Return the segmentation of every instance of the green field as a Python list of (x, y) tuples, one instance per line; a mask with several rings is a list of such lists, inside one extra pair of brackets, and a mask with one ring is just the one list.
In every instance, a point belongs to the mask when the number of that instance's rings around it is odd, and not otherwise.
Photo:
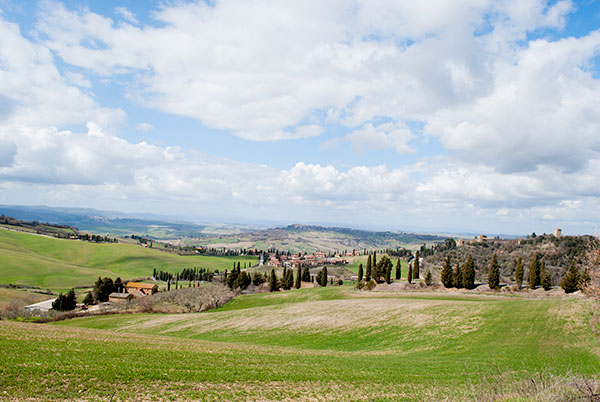
[[(565, 400), (564, 392), (579, 393), (570, 383), (578, 378), (599, 379), (600, 347), (590, 324), (592, 304), (589, 300), (566, 299), (532, 299), (471, 295), (455, 297), (442, 293), (395, 293), (361, 292), (342, 286), (266, 294), (240, 296), (218, 310), (193, 314), (136, 314), (82, 318), (51, 324), (31, 324), (0, 321), (0, 347), (5, 357), (0, 364), (0, 400), (107, 400), (119, 401), (166, 400), (237, 401), (250, 400), (273, 401), (284, 400), (323, 401), (472, 400), (485, 401)], [(542, 398), (558, 394), (558, 399)]]
[(235, 261), (256, 263), (256, 257), (233, 257), (183, 256), (146, 248), (131, 244), (109, 244), (57, 239), (30, 234), (0, 229), (0, 284), (16, 284), (39, 287), (61, 291), (71, 287), (91, 285), (99, 276), (120, 277), (124, 279), (152, 275), (153, 269), (175, 272), (185, 268), (202, 267), (214, 270), (230, 269)]

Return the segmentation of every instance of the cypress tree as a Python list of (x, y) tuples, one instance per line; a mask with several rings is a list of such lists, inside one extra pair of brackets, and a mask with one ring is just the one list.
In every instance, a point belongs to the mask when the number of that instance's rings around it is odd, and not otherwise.
[(395, 268), (395, 278), (396, 280), (400, 280), (401, 278), (401, 265), (400, 260), (398, 257), (397, 260)]
[(475, 267), (473, 259), (471, 255), (469, 255), (462, 269), (463, 279), (463, 284), (464, 288), (469, 289), (475, 289), (475, 278), (476, 274)]
[(304, 266), (302, 270), (302, 281), (305, 282), (311, 282), (311, 278), (310, 271), (308, 267), (309, 266)]
[(542, 275), (542, 286), (546, 291), (550, 290), (552, 286), (551, 276), (545, 269)]
[(571, 293), (579, 290), (581, 281), (581, 277), (576, 267), (574, 261), (572, 261), (570, 266), (568, 270), (561, 280), (561, 286), (566, 293)]
[(431, 271), (427, 271), (427, 273), (425, 277), (425, 283), (427, 286), (431, 286), (432, 284), (432, 276)]
[(376, 266), (377, 264), (377, 260), (376, 249), (373, 253), (372, 264), (372, 268)]
[(586, 288), (590, 285), (591, 281), (591, 277), (588, 271), (588, 268), (586, 267), (580, 277), (580, 280), (579, 289), (586, 292)]
[(301, 287), (301, 270), (300, 266), (298, 266), (297, 271), (296, 279), (295, 283), (295, 287), (296, 289), (300, 289)]
[(536, 253), (530, 264), (529, 271), (529, 284), (531, 289), (535, 289), (537, 287), (541, 284), (541, 265), (539, 259), (539, 255)]
[(359, 282), (362, 281), (363, 277), (363, 268), (362, 263), (359, 264), (358, 273), (358, 280)]
[(367, 261), (365, 278), (366, 282), (369, 282), (371, 279), (371, 255), (368, 255)]
[(515, 271), (515, 280), (518, 287), (520, 289), (522, 285), (524, 273), (524, 268), (522, 263), (522, 259), (519, 255)]
[(416, 251), (415, 254), (415, 261), (413, 265), (413, 272), (412, 274), (413, 278), (418, 279), (420, 278), (419, 251)]
[(412, 283), (412, 278), (413, 268), (412, 270), (413, 263), (409, 264), (408, 272), (407, 276), (407, 280), (409, 284)]
[(392, 283), (391, 282), (391, 268), (392, 266), (391, 261), (387, 266), (385, 272), (385, 282), (388, 284)]
[(269, 291), (271, 292), (275, 292), (279, 290), (278, 282), (277, 279), (276, 274), (274, 269), (272, 269), (269, 279)]
[(84, 297), (83, 304), (86, 305), (90, 305), (94, 304), (94, 299), (91, 291), (88, 291), (85, 298)]
[(445, 288), (449, 288), (453, 287), (453, 273), (451, 265), (451, 259), (450, 255), (447, 255), (447, 256), (440, 275), (440, 279)]
[(463, 288), (463, 284), (464, 282), (463, 277), (463, 273), (460, 265), (458, 261), (457, 261), (455, 269), (453, 273), (453, 283), (454, 287), (459, 288), (457, 289)]
[(500, 284), (500, 271), (497, 259), (497, 255), (494, 254), (491, 261), (488, 276), (488, 284), (491, 289), (496, 290), (500, 289), (499, 282)]

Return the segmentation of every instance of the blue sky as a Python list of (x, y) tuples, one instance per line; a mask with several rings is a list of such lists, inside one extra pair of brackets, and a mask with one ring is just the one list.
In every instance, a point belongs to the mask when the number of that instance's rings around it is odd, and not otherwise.
[(64, 1), (0, 2), (0, 203), (84, 207), (170, 215), (196, 221), (318, 223), (405, 230), (524, 234), (562, 228), (565, 233), (595, 233), (598, 225), (600, 146), (600, 1), (556, 1), (432, 0), (420, 3), (383, 1), (321, 2), (216, 1), (212, 2)]

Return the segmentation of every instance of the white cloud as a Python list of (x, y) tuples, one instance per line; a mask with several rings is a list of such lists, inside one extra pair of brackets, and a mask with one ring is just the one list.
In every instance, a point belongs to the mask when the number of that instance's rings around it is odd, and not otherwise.
[(150, 124), (146, 122), (141, 122), (136, 125), (136, 130), (141, 131), (148, 131), (154, 128), (153, 127), (151, 124)]
[(119, 6), (114, 8), (114, 12), (122, 17), (128, 22), (132, 24), (138, 24), (139, 22), (136, 17), (134, 13), (131, 12), (131, 11), (124, 7)]
[[(139, 91), (133, 94), (143, 104), (171, 113), (194, 117), (210, 127), (232, 130), (235, 135), (254, 140), (292, 139), (318, 135), (325, 120), (357, 127), (384, 115), (395, 121), (411, 119), (426, 120), (431, 113), (469, 104), (492, 89), (495, 66), (502, 51), (516, 49), (526, 33), (542, 27), (560, 27), (570, 7), (570, 2), (560, 1), (548, 8), (541, 0), (500, 1), (476, 0), (415, 2), (361, 1), (353, 3), (308, 1), (297, 3), (233, 0), (209, 5), (204, 3), (178, 3), (160, 8), (155, 14), (162, 27), (117, 25), (109, 18), (86, 11), (70, 11), (60, 4), (48, 2), (36, 27), (47, 39), (46, 44), (68, 63), (105, 75), (135, 71), (139, 73)], [(489, 34), (476, 37), (473, 33), (486, 23), (486, 14), (494, 25)]]
[(355, 153), (361, 154), (368, 150), (379, 150), (390, 149), (395, 150), (398, 154), (411, 153), (415, 151), (408, 143), (415, 138), (407, 126), (401, 123), (385, 123), (375, 126), (371, 123), (367, 123), (364, 127), (351, 133), (346, 135), (344, 139), (352, 144), (352, 148)]

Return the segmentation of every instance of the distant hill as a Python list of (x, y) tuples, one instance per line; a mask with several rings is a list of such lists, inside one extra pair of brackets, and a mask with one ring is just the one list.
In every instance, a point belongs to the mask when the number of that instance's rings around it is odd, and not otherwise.
[(105, 235), (122, 236), (134, 234), (154, 239), (172, 240), (187, 237), (198, 237), (211, 234), (234, 233), (254, 229), (255, 227), (243, 225), (207, 225), (184, 222), (155, 219), (140, 218), (119, 212), (80, 208), (58, 208), (42, 206), (28, 206), (0, 205), (0, 214), (22, 220), (46, 222), (53, 224), (75, 227), (80, 230)]
[(197, 244), (206, 247), (240, 248), (265, 250), (273, 248), (283, 251), (302, 252), (347, 250), (382, 249), (404, 247), (414, 248), (426, 243), (442, 242), (446, 237), (435, 235), (388, 231), (380, 232), (347, 228), (294, 224), (288, 226), (229, 235), (209, 236), (198, 240)]

